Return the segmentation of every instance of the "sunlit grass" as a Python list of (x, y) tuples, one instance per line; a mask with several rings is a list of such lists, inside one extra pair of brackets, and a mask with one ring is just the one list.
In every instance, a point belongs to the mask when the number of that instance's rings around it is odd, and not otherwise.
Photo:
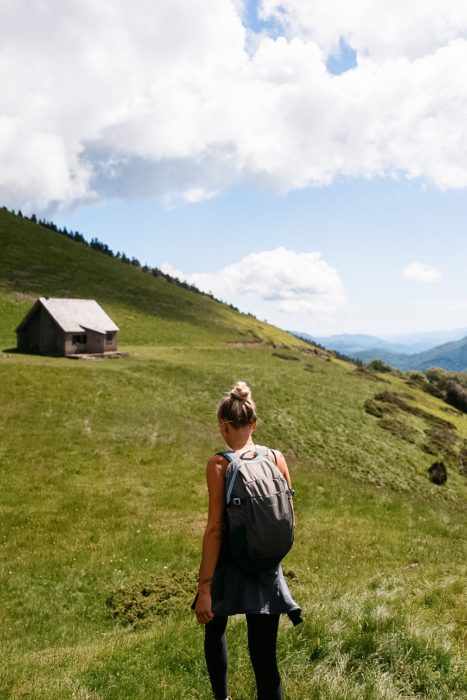
[[(37, 294), (97, 296), (122, 327), (121, 343), (130, 353), (129, 359), (112, 362), (81, 362), (0, 352), (0, 685), (0, 700), (27, 698), (35, 700), (198, 700), (211, 697), (202, 651), (203, 635), (188, 606), (193, 596), (206, 510), (205, 462), (222, 445), (215, 423), (215, 404), (224, 390), (240, 377), (252, 385), (261, 416), (256, 441), (281, 448), (288, 459), (296, 492), (297, 533), (294, 548), (283, 564), (293, 594), (304, 610), (305, 623), (294, 630), (286, 618), (281, 621), (278, 648), (286, 700), (394, 700), (401, 698), (460, 700), (467, 696), (465, 668), (465, 512), (466, 480), (449, 461), (447, 484), (438, 487), (428, 480), (427, 469), (436, 456), (424, 451), (427, 423), (423, 417), (401, 412), (392, 416), (411, 430), (412, 441), (382, 428), (378, 418), (365, 412), (364, 403), (382, 391), (395, 392), (412, 405), (454, 423), (459, 441), (467, 439), (466, 417), (446, 411), (447, 406), (390, 375), (369, 378), (342, 361), (329, 361), (290, 347), (276, 355), (271, 343), (300, 344), (281, 332), (204, 297), (193, 295), (34, 226), (6, 220), (0, 211), (0, 238), (4, 245), (0, 259), (0, 338), (5, 349), (14, 343), (14, 328)], [(233, 700), (253, 700), (254, 683), (247, 652), (244, 619), (233, 618), (228, 629)], [(266, 342), (254, 349), (226, 347), (227, 342), (258, 338)]]
[[(209, 698), (202, 652), (202, 634), (190, 610), (206, 507), (204, 467), (207, 456), (221, 445), (213, 417), (217, 396), (237, 377), (245, 377), (254, 387), (262, 417), (257, 441), (281, 446), (289, 459), (295, 485), (298, 526), (296, 544), (284, 564), (294, 596), (303, 605), (306, 623), (294, 630), (283, 620), (278, 650), (288, 699), (386, 697), (462, 698), (465, 687), (459, 660), (462, 651), (463, 501), (466, 480), (453, 474), (444, 488), (431, 485), (426, 476), (427, 454), (380, 429), (363, 408), (364, 400), (379, 388), (354, 376), (354, 369), (316, 359), (291, 362), (273, 357), (271, 350), (190, 350), (132, 348), (129, 360), (112, 363), (75, 363), (61, 359), (11, 357), (0, 365), (2, 394), (1, 449), (2, 576), (1, 581), (3, 658), (8, 661), (1, 673), (5, 697), (69, 698)], [(154, 580), (167, 581), (179, 575), (184, 593), (167, 612), (151, 614), (133, 629), (114, 616), (107, 602), (111, 595)], [(246, 650), (244, 622), (230, 624), (233, 698), (252, 700), (253, 680)]]

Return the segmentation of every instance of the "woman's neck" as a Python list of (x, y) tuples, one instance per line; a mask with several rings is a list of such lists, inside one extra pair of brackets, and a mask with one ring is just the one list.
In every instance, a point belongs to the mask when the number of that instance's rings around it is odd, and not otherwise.
[(233, 451), (240, 451), (248, 447), (255, 446), (255, 445), (254, 441), (250, 438), (248, 441), (243, 443), (244, 444), (236, 445), (229, 445)]
[(225, 440), (230, 448), (235, 451), (239, 451), (248, 446), (254, 445), (253, 437), (250, 429), (237, 429), (235, 430), (230, 430), (228, 435), (225, 436)]
[(231, 450), (236, 451), (255, 444), (253, 438), (253, 433), (256, 427), (256, 422), (247, 425), (239, 426), (235, 426), (230, 422), (221, 420), (219, 423), (219, 427), (221, 435), (225, 442)]

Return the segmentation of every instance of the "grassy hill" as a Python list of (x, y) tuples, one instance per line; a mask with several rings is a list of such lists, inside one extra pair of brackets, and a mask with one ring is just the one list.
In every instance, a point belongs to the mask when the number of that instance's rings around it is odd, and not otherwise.
[(194, 294), (162, 278), (156, 278), (132, 266), (86, 247), (80, 243), (0, 209), (0, 346), (16, 345), (15, 327), (38, 296), (96, 298), (121, 327), (120, 343), (136, 345), (198, 345), (258, 341), (299, 346), (299, 340), (247, 315), (237, 313), (229, 307), (201, 294)]
[[(127, 361), (75, 362), (65, 359), (0, 352), (0, 633), (1, 639), (0, 698), (196, 700), (210, 697), (202, 650), (202, 633), (189, 609), (194, 592), (207, 500), (203, 474), (207, 457), (222, 446), (215, 423), (215, 402), (236, 378), (246, 379), (253, 388), (261, 418), (256, 441), (281, 448), (288, 459), (296, 492), (297, 542), (283, 564), (292, 592), (304, 608), (305, 624), (294, 630), (282, 620), (279, 643), (280, 664), (287, 700), (344, 700), (414, 698), (463, 699), (467, 691), (463, 629), (465, 621), (465, 500), (467, 491), (461, 457), (467, 436), (466, 417), (392, 375), (371, 374), (346, 363), (314, 354), (310, 348), (280, 331), (203, 296), (193, 294), (9, 214), (0, 211), (0, 336), (3, 349), (14, 345), (14, 328), (37, 295), (95, 296), (122, 328), (121, 345), (131, 353)], [(230, 621), (231, 694), (235, 700), (252, 700), (254, 693), (242, 618)], [(448, 483), (439, 487), (428, 481), (426, 468), (439, 456), (448, 464)], [(258, 343), (253, 347), (235, 345), (248, 340)]]

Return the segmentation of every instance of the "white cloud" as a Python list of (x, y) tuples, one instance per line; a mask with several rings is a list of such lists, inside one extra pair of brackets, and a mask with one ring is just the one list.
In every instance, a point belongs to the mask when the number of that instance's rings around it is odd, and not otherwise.
[(265, 19), (273, 18), (283, 26), (289, 36), (296, 36), (316, 42), (326, 55), (338, 52), (341, 38), (361, 55), (368, 55), (374, 58), (405, 57), (416, 58), (432, 52), (460, 36), (467, 37), (467, 4), (458, 0), (376, 0), (260, 0), (260, 14)]
[[(270, 38), (263, 32), (253, 43), (241, 21), (242, 0), (134, 0), (130, 5), (124, 0), (83, 0), (79, 4), (50, 0), (29, 4), (0, 1), (0, 201), (23, 208), (73, 204), (95, 198), (157, 196), (169, 204), (201, 201), (235, 182), (247, 182), (282, 192), (327, 184), (340, 176), (360, 177), (397, 176), (420, 178), (442, 189), (467, 187), (467, 84), (464, 67), (467, 62), (467, 4), (446, 0), (384, 0), (263, 0), (262, 13), (283, 23), (287, 37)], [(329, 53), (336, 50), (341, 37), (358, 52), (358, 67), (339, 76), (330, 75), (324, 63)]]
[(218, 191), (214, 190), (206, 190), (201, 187), (193, 187), (177, 192), (170, 192), (163, 197), (163, 203), (168, 208), (174, 207), (180, 204), (186, 203), (190, 204), (208, 200), (217, 197)]
[(402, 273), (407, 279), (418, 282), (427, 283), (440, 281), (442, 276), (440, 270), (433, 266), (418, 262), (413, 262), (403, 269)]
[(249, 311), (259, 302), (264, 302), (261, 306), (262, 310), (274, 318), (279, 314), (324, 318), (345, 307), (347, 303), (344, 286), (336, 270), (325, 261), (318, 252), (296, 252), (280, 247), (276, 249), (252, 254), (215, 272), (185, 274), (166, 263), (162, 266), (162, 271), (194, 284), (199, 288)]

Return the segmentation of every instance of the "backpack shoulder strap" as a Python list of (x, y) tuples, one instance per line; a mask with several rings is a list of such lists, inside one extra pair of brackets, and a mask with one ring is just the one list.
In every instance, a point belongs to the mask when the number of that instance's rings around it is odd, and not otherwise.
[(232, 492), (237, 474), (240, 464), (237, 456), (237, 459), (233, 450), (217, 451), (216, 455), (222, 456), (227, 460), (228, 464), (237, 463), (230, 478), (230, 482), (227, 484), (226, 497), (226, 504), (229, 505)]
[(259, 445), (255, 444), (254, 446), (254, 450), (257, 454), (259, 456), (268, 457), (270, 452), (270, 449), (266, 446)]
[(270, 448), (268, 448), (268, 451), (271, 455), (272, 453), (273, 460), (277, 467), (278, 465), (277, 456), (274, 450)]
[(276, 464), (276, 466), (278, 465), (277, 456), (274, 450), (266, 446), (262, 446), (256, 445), (255, 448), (258, 454), (264, 456), (265, 456)]
[(232, 455), (232, 451), (220, 451), (215, 454), (221, 456), (222, 456), (226, 459), (228, 463), (235, 461), (233, 456)]

